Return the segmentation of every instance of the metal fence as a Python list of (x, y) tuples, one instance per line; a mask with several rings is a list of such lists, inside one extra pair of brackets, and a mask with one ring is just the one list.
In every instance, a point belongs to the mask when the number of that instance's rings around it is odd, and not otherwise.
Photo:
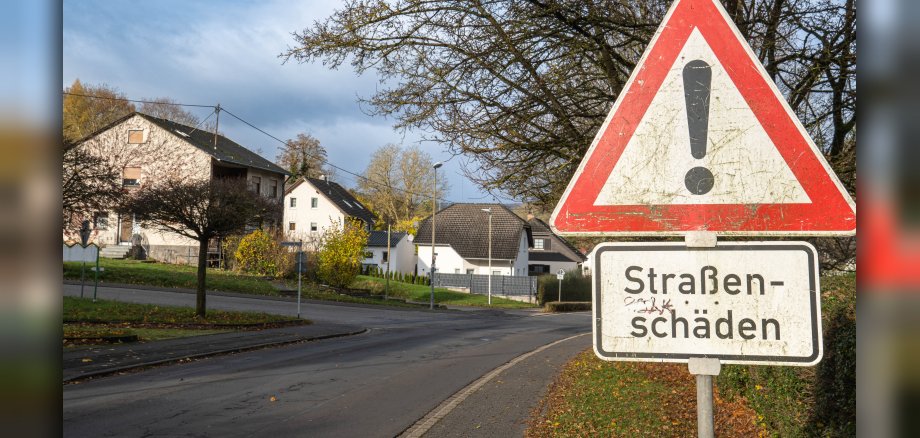
[[(492, 295), (535, 297), (537, 290), (537, 277), (523, 276), (500, 276), (492, 275)], [(433, 278), (435, 287), (445, 287), (464, 288), (469, 289), (471, 293), (485, 294), (488, 293), (489, 280), (490, 276), (486, 275), (470, 274), (460, 274), (438, 273), (436, 272)]]

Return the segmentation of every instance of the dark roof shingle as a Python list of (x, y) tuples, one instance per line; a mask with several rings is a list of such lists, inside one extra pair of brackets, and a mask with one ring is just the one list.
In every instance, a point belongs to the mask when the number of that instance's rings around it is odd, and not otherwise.
[[(387, 247), (387, 231), (371, 231), (368, 240), (367, 246), (372, 247)], [(407, 236), (407, 232), (391, 232), (389, 247), (395, 247), (401, 240)]]
[[(527, 233), (528, 246), (532, 246), (532, 238), (530, 234), (530, 226), (522, 219), (501, 204), (467, 204), (457, 203), (436, 212), (435, 245), (448, 244), (464, 258), (484, 259), (488, 257), (489, 214), (481, 209), (492, 208), (492, 258), (509, 260), (517, 258), (521, 233)], [(418, 245), (431, 244), (431, 216), (421, 222), (414, 243)]]
[(157, 118), (149, 115), (137, 112), (136, 114), (207, 153), (219, 161), (261, 169), (285, 175), (290, 175), (287, 171), (243, 146), (223, 136), (218, 134), (216, 148), (214, 142), (214, 133), (198, 129), (164, 119)]
[[(556, 241), (562, 242), (565, 246), (579, 257), (580, 257), (581, 261), (587, 260), (583, 253), (562, 237), (555, 234), (545, 222), (535, 217), (528, 220), (528, 222), (532, 228), (532, 229), (535, 234), (548, 234), (555, 238)], [(530, 259), (533, 259), (533, 255), (539, 251), (531, 251)]]
[(372, 226), (376, 220), (376, 216), (346, 189), (337, 183), (325, 179), (309, 178), (301, 178), (288, 185), (285, 191), (285, 197), (306, 180), (329, 199), (342, 211), (349, 216), (357, 218)]

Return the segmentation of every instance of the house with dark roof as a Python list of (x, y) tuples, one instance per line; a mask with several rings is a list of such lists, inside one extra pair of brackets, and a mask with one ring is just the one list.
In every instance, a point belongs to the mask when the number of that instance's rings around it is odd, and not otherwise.
[(398, 272), (406, 274), (414, 273), (416, 261), (415, 250), (413, 243), (413, 236), (405, 232), (391, 232), (388, 243), (387, 236), (387, 231), (371, 231), (368, 238), (368, 242), (365, 251), (363, 265), (376, 267), (385, 272), (388, 268), (391, 272)]
[[(429, 275), (431, 267), (432, 234), (434, 234), (435, 266), (438, 272), (489, 275), (489, 259), (491, 259), (491, 275), (527, 276), (529, 263), (528, 252), (533, 243), (531, 226), (502, 204), (472, 204), (458, 203), (442, 209), (434, 215), (434, 226), (432, 231), (432, 216), (421, 222), (414, 242), (418, 249), (418, 274)], [(491, 228), (491, 256), (490, 258), (489, 232)], [(491, 227), (489, 223), (491, 214)]]
[(556, 273), (560, 268), (566, 271), (579, 270), (587, 258), (576, 248), (563, 238), (555, 234), (545, 222), (532, 215), (528, 215), (528, 223), (531, 227), (534, 241), (533, 247), (529, 249), (529, 260), (528, 271), (529, 275), (542, 275), (548, 273)]
[(304, 178), (289, 183), (284, 195), (283, 227), (290, 238), (308, 243), (308, 248), (317, 249), (318, 240), (325, 229), (335, 224), (342, 224), (347, 217), (361, 221), (369, 232), (372, 229), (377, 217), (343, 186), (326, 178)]
[[(119, 119), (80, 141), (78, 147), (84, 148), (89, 152), (105, 158), (122, 173), (122, 185), (127, 192), (170, 177), (188, 180), (209, 180), (219, 178), (244, 178), (249, 181), (250, 188), (266, 197), (277, 200), (280, 211), (284, 190), (284, 182), (289, 173), (278, 166), (225, 136), (136, 112)], [(110, 254), (123, 256), (132, 247), (140, 246), (148, 257), (164, 261), (194, 263), (197, 258), (198, 243), (177, 234), (147, 229), (130, 214), (119, 215), (113, 212), (98, 212), (92, 219), (95, 227), (94, 242), (107, 247)]]

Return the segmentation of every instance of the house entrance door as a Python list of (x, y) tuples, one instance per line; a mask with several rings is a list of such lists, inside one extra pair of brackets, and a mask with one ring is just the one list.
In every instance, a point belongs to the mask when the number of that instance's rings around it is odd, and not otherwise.
[(120, 219), (119, 240), (120, 243), (130, 243), (133, 233), (133, 215), (122, 215)]

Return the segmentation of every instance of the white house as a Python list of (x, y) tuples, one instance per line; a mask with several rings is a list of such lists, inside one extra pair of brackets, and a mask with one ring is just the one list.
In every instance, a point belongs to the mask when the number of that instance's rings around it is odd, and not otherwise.
[(556, 273), (560, 269), (567, 271), (581, 270), (582, 264), (585, 260), (585, 256), (565, 239), (553, 233), (546, 223), (532, 215), (528, 215), (528, 222), (532, 229), (534, 245), (529, 251), (529, 275), (541, 275), (549, 273)]
[(412, 236), (404, 232), (391, 232), (389, 246), (387, 242), (387, 231), (372, 231), (369, 236), (364, 259), (362, 264), (366, 266), (375, 266), (385, 272), (388, 260), (390, 272), (398, 272), (406, 274), (414, 273), (416, 261), (415, 249)]
[(372, 228), (375, 220), (375, 215), (342, 186), (325, 178), (302, 178), (288, 184), (284, 197), (283, 227), (290, 239), (295, 240), (303, 240), (307, 249), (316, 250), (318, 239), (324, 230), (334, 224), (343, 224), (345, 217), (357, 219), (363, 222), (368, 231)]
[[(472, 274), (489, 275), (489, 212), (484, 210), (491, 210), (491, 275), (522, 276), (528, 275), (528, 250), (532, 245), (531, 228), (529, 224), (501, 204), (454, 204), (437, 212), (435, 216), (435, 233), (434, 239), (437, 271), (444, 273)], [(431, 216), (421, 223), (414, 242), (418, 249), (418, 275), (430, 275), (432, 229)]]
[[(281, 204), (287, 172), (271, 162), (226, 137), (142, 113), (135, 112), (117, 120), (81, 141), (78, 146), (94, 154), (104, 157), (121, 172), (122, 184), (126, 193), (167, 178), (177, 178), (185, 180), (209, 180), (227, 178), (242, 178), (248, 180), (250, 189)], [(166, 262), (193, 263), (197, 260), (199, 243), (180, 235), (147, 228), (131, 214), (118, 214), (114, 212), (97, 212), (93, 218), (93, 242), (106, 247), (102, 254), (122, 257), (133, 247), (148, 257)]]

